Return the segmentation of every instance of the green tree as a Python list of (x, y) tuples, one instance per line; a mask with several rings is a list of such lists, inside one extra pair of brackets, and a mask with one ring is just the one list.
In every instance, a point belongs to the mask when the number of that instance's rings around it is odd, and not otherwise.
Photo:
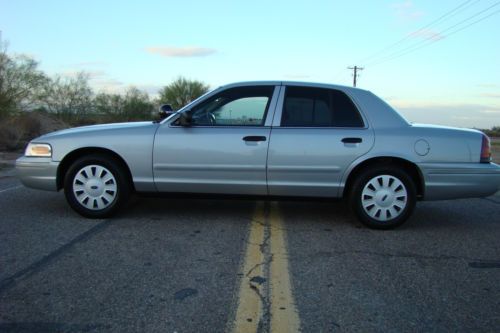
[(78, 124), (85, 120), (85, 117), (92, 113), (92, 103), (93, 91), (89, 84), (89, 76), (83, 72), (79, 72), (73, 77), (64, 77), (58, 76), (49, 80), (45, 83), (39, 95), (39, 99), (41, 106), (49, 112), (56, 114), (61, 119), (72, 124)]
[(124, 98), (123, 116), (126, 121), (147, 120), (151, 120), (154, 110), (154, 105), (151, 101), (148, 94), (139, 90), (138, 88), (134, 87), (130, 87), (126, 92)]
[(15, 112), (31, 107), (36, 101), (36, 95), (40, 88), (46, 83), (48, 79), (44, 73), (38, 70), (38, 63), (29, 57), (22, 55), (11, 57), (7, 54), (5, 47), (0, 50), (0, 119), (8, 116)]
[(95, 111), (100, 115), (104, 116), (104, 121), (129, 121), (148, 120), (152, 119), (153, 113), (155, 108), (148, 94), (139, 90), (135, 87), (131, 87), (123, 94), (125, 95), (101, 93), (95, 96), (93, 103)]
[(164, 104), (170, 104), (174, 110), (177, 110), (205, 93), (209, 90), (209, 86), (202, 82), (194, 80), (189, 80), (183, 77), (179, 77), (173, 82), (162, 89), (159, 94), (159, 103)]
[(122, 95), (116, 94), (103, 93), (99, 93), (94, 97), (93, 103), (94, 109), (98, 116), (102, 116), (104, 121), (120, 121), (121, 115), (123, 113), (124, 103), (124, 99)]

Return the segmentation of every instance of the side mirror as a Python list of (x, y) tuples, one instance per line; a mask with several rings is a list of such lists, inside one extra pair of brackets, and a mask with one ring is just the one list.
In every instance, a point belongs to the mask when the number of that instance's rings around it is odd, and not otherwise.
[(192, 117), (190, 113), (191, 112), (183, 112), (180, 114), (179, 121), (179, 125), (186, 127), (188, 127), (192, 125)]
[(159, 107), (159, 115), (162, 120), (168, 117), (175, 112), (169, 104), (164, 104)]

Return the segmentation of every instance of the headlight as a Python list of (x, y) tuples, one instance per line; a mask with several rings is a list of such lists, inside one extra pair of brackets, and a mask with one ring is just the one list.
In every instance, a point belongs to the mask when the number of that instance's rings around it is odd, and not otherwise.
[(25, 151), (25, 156), (40, 157), (51, 157), (52, 155), (52, 150), (50, 145), (48, 144), (36, 143), (29, 143)]

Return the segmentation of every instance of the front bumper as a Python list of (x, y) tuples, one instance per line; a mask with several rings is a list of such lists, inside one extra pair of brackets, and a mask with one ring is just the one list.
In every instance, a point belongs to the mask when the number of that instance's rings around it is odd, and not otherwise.
[(494, 194), (500, 190), (500, 166), (493, 163), (426, 163), (419, 165), (424, 178), (425, 184), (424, 200), (439, 200), (480, 197), (486, 197)]
[(32, 188), (51, 191), (57, 191), (57, 170), (60, 163), (52, 161), (51, 158), (35, 157), (29, 157), (23, 156), (16, 160), (16, 170), (18, 177), (25, 186)]

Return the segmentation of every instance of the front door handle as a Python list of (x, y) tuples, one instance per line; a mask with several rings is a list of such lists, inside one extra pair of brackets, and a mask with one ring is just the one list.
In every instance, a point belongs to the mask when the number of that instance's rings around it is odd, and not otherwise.
[(348, 138), (343, 138), (341, 141), (344, 143), (361, 143), (362, 141), (362, 139), (361, 138), (351, 137), (346, 137)]
[(254, 142), (265, 141), (268, 139), (264, 136), (247, 136), (243, 137), (243, 140), (247, 142)]

